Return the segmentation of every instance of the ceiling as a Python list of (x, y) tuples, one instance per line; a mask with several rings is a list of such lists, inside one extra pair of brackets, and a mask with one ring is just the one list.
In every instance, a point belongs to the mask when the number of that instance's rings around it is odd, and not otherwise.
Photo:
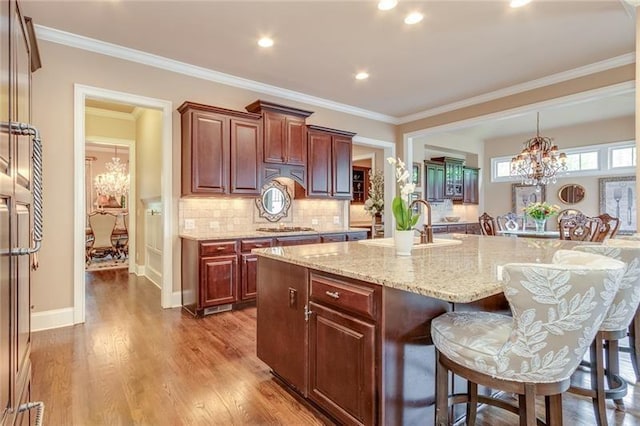
[[(385, 115), (395, 119), (456, 103), (499, 90), (635, 52), (635, 17), (632, 9), (620, 0), (595, 0), (571, 1), (535, 0), (523, 8), (511, 9), (507, 0), (481, 1), (400, 1), (395, 9), (385, 12), (378, 10), (376, 0), (342, 1), (185, 1), (120, 0), (102, 1), (45, 1), (30, 0), (22, 2), (23, 12), (37, 24), (143, 51), (224, 73)], [(413, 26), (403, 24), (404, 15), (413, 9), (425, 13), (425, 20)], [(270, 35), (276, 43), (271, 49), (260, 49), (256, 40), (263, 35)], [(369, 80), (357, 81), (353, 76), (362, 69), (370, 73)], [(528, 117), (524, 131), (533, 128)], [(596, 111), (603, 111), (601, 107), (591, 107)]]

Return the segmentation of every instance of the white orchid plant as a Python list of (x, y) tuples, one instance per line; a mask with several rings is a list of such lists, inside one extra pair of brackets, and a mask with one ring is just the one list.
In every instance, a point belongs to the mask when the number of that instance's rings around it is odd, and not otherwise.
[(364, 204), (364, 209), (372, 216), (383, 212), (384, 208), (384, 178), (383, 173), (380, 169), (373, 172), (370, 169), (369, 173), (370, 185), (368, 192), (368, 197)]
[(388, 157), (387, 162), (395, 166), (395, 174), (397, 185), (397, 194), (394, 198), (392, 204), (392, 209), (396, 222), (396, 230), (411, 230), (418, 221), (419, 215), (414, 213), (409, 207), (409, 197), (415, 190), (416, 185), (412, 183), (410, 174), (406, 167), (405, 163), (398, 158)]

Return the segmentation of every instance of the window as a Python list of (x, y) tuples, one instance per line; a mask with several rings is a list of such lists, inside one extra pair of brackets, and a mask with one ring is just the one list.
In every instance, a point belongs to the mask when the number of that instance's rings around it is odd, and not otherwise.
[(611, 169), (623, 168), (636, 166), (636, 147), (632, 144), (609, 148), (609, 164)]
[(588, 151), (584, 152), (570, 153), (572, 150), (567, 150), (567, 161), (568, 173), (581, 171), (594, 170), (599, 170), (599, 151)]
[[(571, 177), (602, 175), (606, 173), (617, 174), (634, 172), (636, 164), (636, 152), (635, 141), (627, 141), (577, 148), (559, 149), (567, 155), (567, 171), (559, 174), (558, 177)], [(511, 157), (492, 157), (491, 162), (492, 182), (514, 182), (518, 179), (510, 175), (510, 165)]]

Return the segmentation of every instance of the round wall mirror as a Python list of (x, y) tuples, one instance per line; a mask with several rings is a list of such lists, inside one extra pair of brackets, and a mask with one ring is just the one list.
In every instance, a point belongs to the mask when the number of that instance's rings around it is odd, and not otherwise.
[(256, 204), (259, 211), (259, 216), (267, 219), (268, 221), (275, 222), (288, 215), (288, 211), (291, 204), (291, 198), (285, 186), (274, 180), (268, 183), (263, 186), (260, 198), (256, 199)]
[(585, 195), (585, 189), (583, 186), (576, 184), (568, 184), (561, 187), (558, 194), (558, 198), (565, 204), (575, 204), (583, 200)]

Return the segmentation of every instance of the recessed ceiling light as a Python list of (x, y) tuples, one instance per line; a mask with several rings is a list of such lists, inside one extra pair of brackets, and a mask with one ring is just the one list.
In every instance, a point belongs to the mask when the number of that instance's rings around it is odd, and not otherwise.
[(406, 17), (404, 21), (406, 24), (411, 25), (415, 24), (423, 20), (424, 16), (422, 13), (417, 12), (413, 12), (406, 16)]
[(368, 78), (369, 76), (369, 74), (368, 73), (363, 71), (356, 74), (355, 77), (358, 80), (364, 80)]
[(258, 45), (262, 47), (269, 47), (273, 46), (274, 42), (273, 39), (272, 39), (268, 37), (263, 37), (258, 41)]
[(531, 0), (511, 0), (510, 5), (513, 8), (515, 8), (523, 6), (531, 2)]
[(378, 9), (384, 11), (392, 9), (398, 4), (397, 0), (380, 0), (378, 4)]

